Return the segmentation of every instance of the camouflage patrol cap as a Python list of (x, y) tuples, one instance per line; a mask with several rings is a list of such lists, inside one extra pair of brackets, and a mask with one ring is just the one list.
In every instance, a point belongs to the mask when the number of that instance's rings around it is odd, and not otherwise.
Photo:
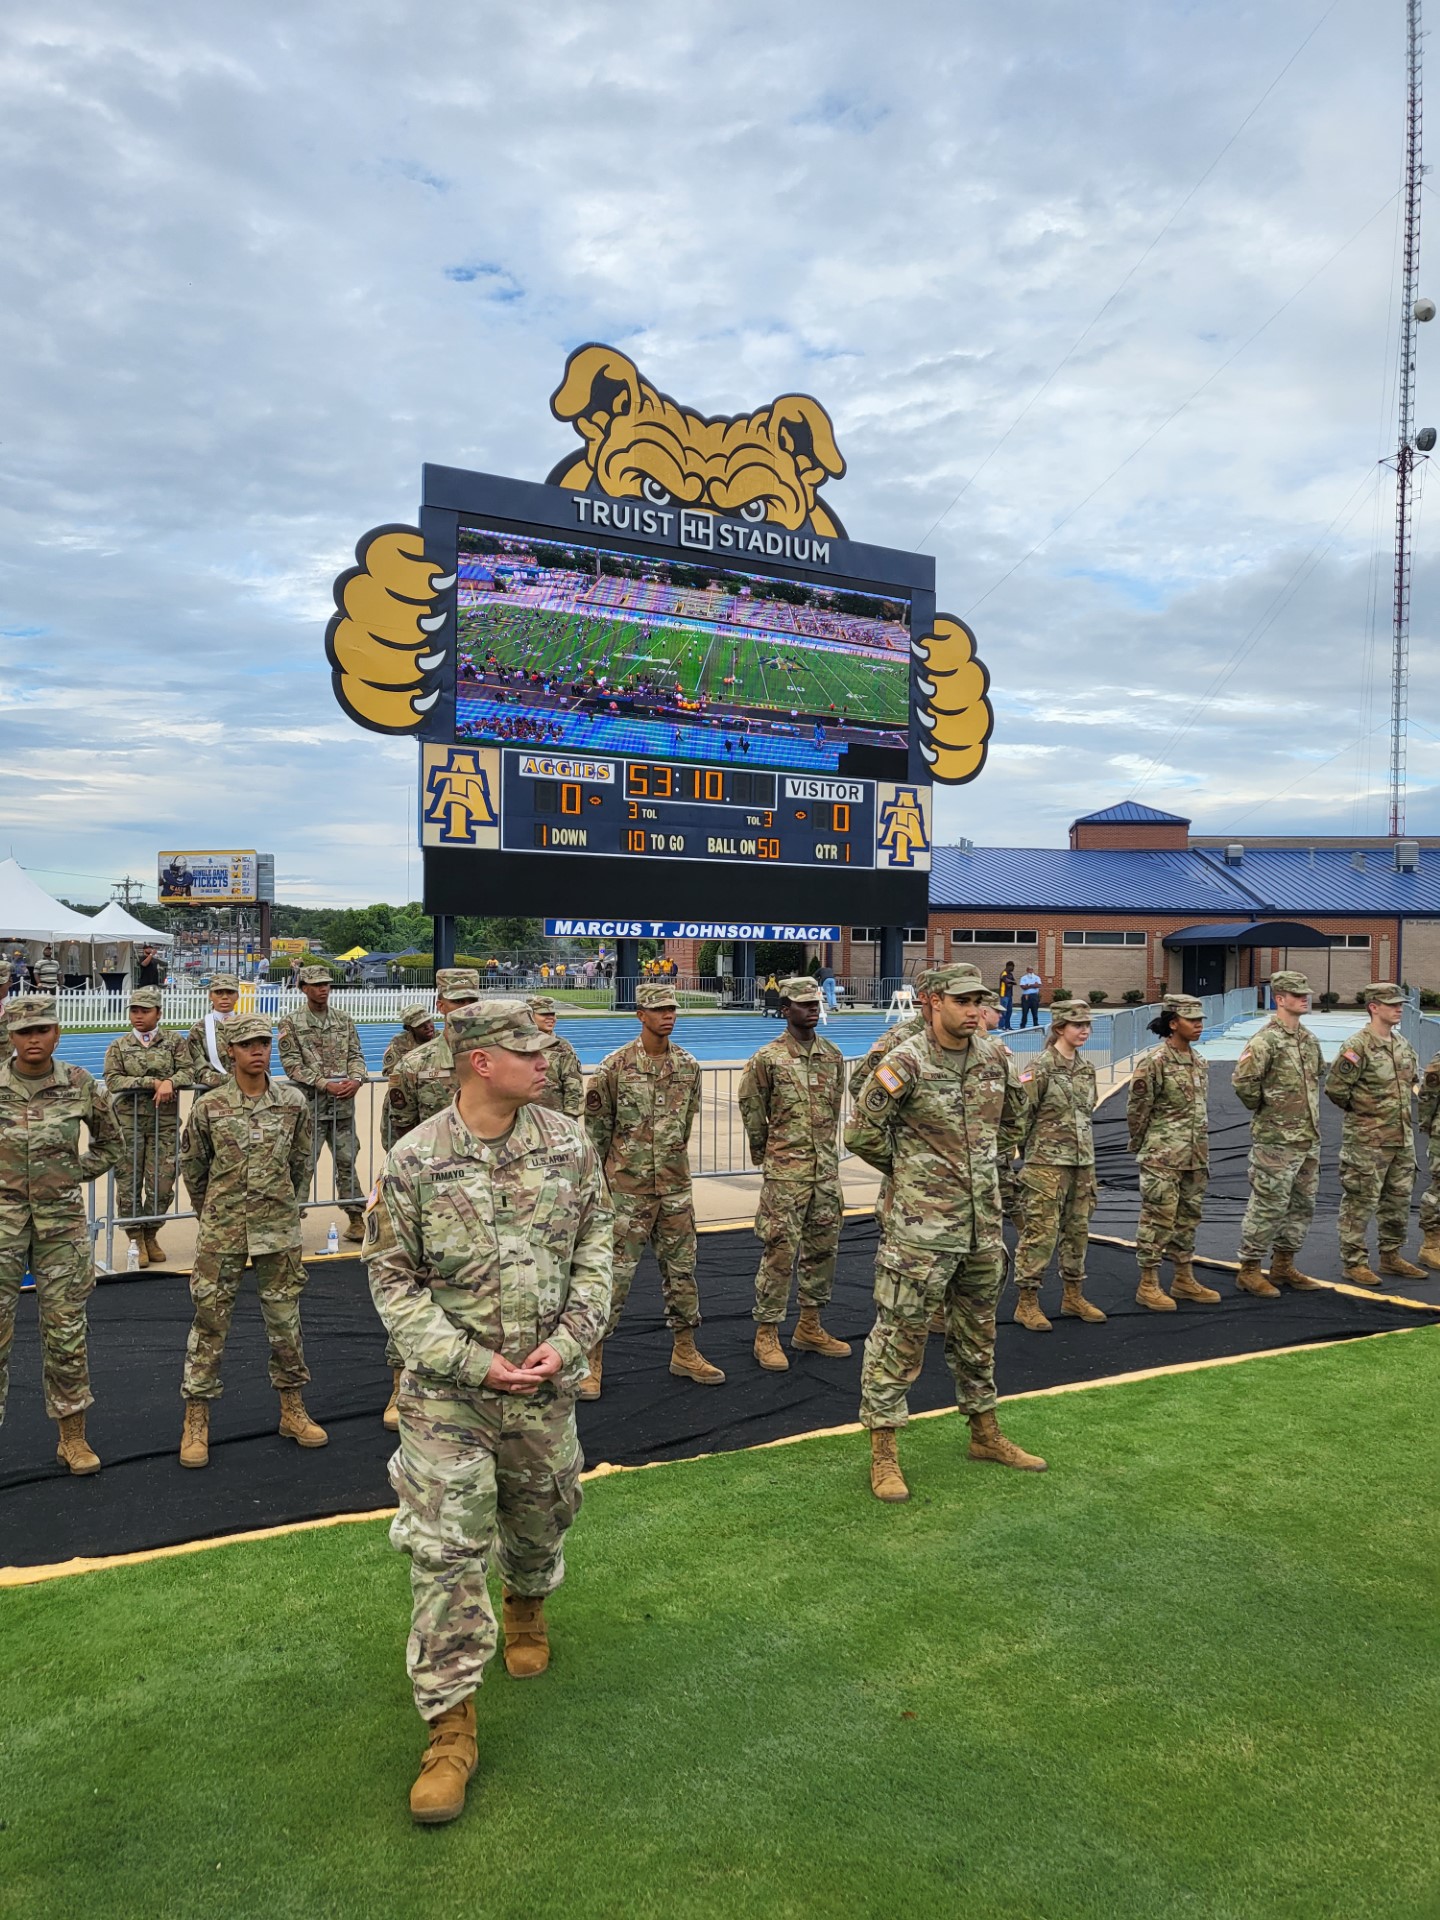
[(929, 992), (953, 995), (979, 994), (986, 1002), (993, 1002), (997, 996), (986, 985), (978, 968), (971, 963), (953, 962), (931, 970)]
[(915, 992), (929, 993), (934, 990), (935, 973), (933, 969), (924, 969), (915, 976), (912, 984)]
[(309, 984), (333, 984), (330, 969), (322, 964), (311, 964), (301, 968), (297, 976), (297, 983), (302, 986)]
[(1400, 986), (1392, 982), (1373, 982), (1368, 984), (1364, 990), (1365, 1004), (1377, 1003), (1388, 1005), (1404, 1005), (1406, 1001), (1406, 994)]
[(269, 1041), (273, 1039), (273, 1029), (269, 1019), (255, 1014), (249, 1014), (235, 1018), (224, 1025), (224, 1043), (228, 1047), (262, 1039)]
[(128, 1004), (131, 1009), (138, 1007), (159, 1010), (163, 1004), (162, 992), (158, 987), (146, 986), (134, 989), (130, 994)]
[(404, 1010), (400, 1017), (400, 1023), (408, 1031), (426, 1024), (433, 1024), (434, 1015), (432, 1010), (422, 1005), (415, 1005)]
[(1312, 991), (1306, 977), (1301, 972), (1287, 970), (1274, 973), (1270, 979), (1270, 986), (1273, 993), (1285, 993), (1309, 997)]
[(467, 1052), (477, 1049), (496, 1049), (524, 1053), (533, 1053), (558, 1044), (558, 1037), (535, 1026), (528, 1006), (524, 1000), (493, 998), (480, 1002), (448, 1014), (444, 1034), (454, 1050)]
[(781, 981), (778, 986), (781, 1000), (799, 1003), (819, 1003), (823, 997), (819, 984), (812, 976), (796, 976)]
[(675, 989), (667, 983), (641, 985), (637, 988), (636, 997), (637, 1008), (641, 1010), (653, 1010), (678, 1009), (678, 999)]
[(58, 1025), (57, 1003), (53, 997), (33, 995), (15, 997), (7, 1002), (4, 1019), (8, 1028), (12, 1032), (30, 1028), (44, 1028)]
[(209, 991), (214, 992), (219, 991), (224, 992), (239, 993), (240, 983), (238, 977), (231, 973), (217, 973), (211, 976), (209, 983)]
[(1204, 1009), (1202, 1003), (1193, 996), (1182, 993), (1165, 995), (1161, 1003), (1163, 1011), (1188, 1020), (1204, 1022)]
[(528, 998), (527, 1005), (532, 1014), (556, 1014), (558, 1010), (557, 1003), (551, 995), (536, 995)]
[(1093, 1024), (1094, 1010), (1089, 1004), (1072, 998), (1054, 1001), (1049, 1009), (1052, 1028), (1065, 1025)]
[(435, 977), (436, 992), (441, 997), (453, 1002), (464, 1002), (477, 999), (480, 995), (479, 973), (476, 969), (452, 967), (438, 970)]

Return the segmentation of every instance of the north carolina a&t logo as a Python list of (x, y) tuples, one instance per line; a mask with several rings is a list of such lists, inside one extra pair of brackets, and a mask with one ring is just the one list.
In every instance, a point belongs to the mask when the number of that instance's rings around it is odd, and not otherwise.
[(900, 785), (895, 787), (880, 807), (877, 846), (889, 859), (881, 863), (896, 868), (914, 868), (918, 865), (929, 866), (930, 839), (923, 805), (917, 787)]
[(428, 745), (422, 749), (422, 846), (499, 847), (499, 813), (494, 799), (498, 791), (499, 755), (495, 750), (468, 746)]

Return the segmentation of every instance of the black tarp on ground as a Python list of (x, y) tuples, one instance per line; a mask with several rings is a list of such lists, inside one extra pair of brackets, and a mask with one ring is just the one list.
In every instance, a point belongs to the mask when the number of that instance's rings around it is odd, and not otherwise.
[[(1240, 1229), (1248, 1198), (1249, 1113), (1236, 1096), (1231, 1085), (1234, 1062), (1215, 1062), (1209, 1066), (1210, 1182), (1196, 1248), (1202, 1256), (1231, 1261), (1237, 1260)], [(1095, 1134), (1100, 1199), (1091, 1231), (1134, 1240), (1139, 1204), (1138, 1167), (1129, 1153), (1125, 1115), (1126, 1093), (1123, 1089), (1104, 1103), (1096, 1115)], [(1342, 1274), (1336, 1230), (1340, 1196), (1338, 1160), (1343, 1114), (1321, 1096), (1321, 1171), (1316, 1215), (1303, 1250), (1303, 1268), (1323, 1279), (1340, 1281)], [(1419, 1281), (1389, 1282), (1391, 1289), (1440, 1306), (1440, 1274)], [(1413, 1197), (1416, 1211), (1429, 1178), (1425, 1138), (1416, 1134), (1420, 1168)], [(1412, 1260), (1419, 1241), (1419, 1227), (1413, 1221), (1408, 1250)]]
[[(211, 1466), (191, 1472), (178, 1466), (181, 1366), (189, 1317), (188, 1290), (179, 1277), (148, 1277), (98, 1287), (91, 1306), (91, 1366), (97, 1401), (88, 1426), (105, 1468), (95, 1477), (73, 1480), (53, 1463), (55, 1429), (43, 1414), (33, 1296), (25, 1295), (14, 1355), (9, 1413), (0, 1434), (0, 1565), (42, 1565), (79, 1556), (99, 1556), (392, 1504), (384, 1466), (395, 1443), (378, 1418), (389, 1388), (381, 1335), (358, 1260), (313, 1266), (303, 1305), (307, 1357), (314, 1377), (306, 1403), (332, 1435), (327, 1449), (304, 1452), (276, 1436), (277, 1401), (266, 1376), (264, 1339), (253, 1291), (242, 1293), (225, 1361), (226, 1393), (213, 1409)], [(702, 1349), (729, 1374), (725, 1386), (704, 1389), (668, 1375), (669, 1342), (660, 1319), (658, 1273), (646, 1256), (621, 1331), (607, 1348), (604, 1398), (578, 1410), (587, 1463), (636, 1463), (732, 1449), (855, 1420), (862, 1341), (872, 1321), (873, 1221), (847, 1223), (829, 1326), (856, 1346), (845, 1362), (797, 1355), (787, 1375), (764, 1374), (750, 1356), (756, 1241), (747, 1230), (705, 1235), (701, 1241)], [(1134, 1258), (1120, 1250), (1092, 1245), (1090, 1293), (1113, 1318), (1100, 1328), (1058, 1319), (1048, 1336), (1001, 1324), (996, 1370), (1002, 1394), (1258, 1349), (1332, 1340), (1415, 1324), (1406, 1309), (1325, 1292), (1260, 1301), (1234, 1295), (1230, 1276), (1211, 1274), (1226, 1294), (1222, 1304), (1158, 1316), (1134, 1305)], [(940, 1339), (933, 1339), (911, 1405), (916, 1411), (954, 1405)]]

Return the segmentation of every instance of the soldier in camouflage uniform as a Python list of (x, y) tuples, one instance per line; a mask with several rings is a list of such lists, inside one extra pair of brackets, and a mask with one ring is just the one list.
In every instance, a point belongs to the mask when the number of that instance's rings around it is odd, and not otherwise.
[(868, 1079), (880, 1062), (897, 1046), (927, 1031), (933, 970), (923, 970), (914, 979), (913, 988), (916, 1011), (905, 1017), (892, 1028), (878, 1036), (865, 1054), (851, 1068), (848, 1085), (852, 1103), (857, 1103)]
[[(454, 1099), (453, 1058), (443, 1029), (432, 1040), (416, 1048), (402, 1059), (392, 1075), (388, 1102), (392, 1141), (397, 1142), (423, 1120), (443, 1110)], [(478, 969), (457, 967), (440, 969), (436, 975), (436, 1011), (442, 1017), (481, 998)]]
[[(1270, 984), (1275, 1010), (1271, 1020), (1247, 1041), (1231, 1078), (1236, 1094), (1253, 1115), (1249, 1166), (1250, 1196), (1241, 1231), (1239, 1289), (1263, 1297), (1279, 1297), (1278, 1281), (1298, 1290), (1316, 1290), (1322, 1284), (1295, 1268), (1294, 1260), (1313, 1218), (1318, 1188), (1320, 1152), (1320, 1095), (1325, 1073), (1319, 1042), (1300, 1020), (1309, 1005), (1309, 982), (1299, 972), (1284, 971), (1273, 974)], [(1261, 1269), (1273, 1246), (1274, 1250), (1268, 1281)]]
[[(556, 1035), (555, 1045), (546, 1052), (546, 1081), (540, 1104), (574, 1119), (581, 1119), (584, 1109), (584, 1091), (583, 1074), (579, 1058), (571, 1042)], [(541, 1031), (554, 1035), (557, 1015), (557, 1003), (549, 996), (531, 996), (527, 1003), (531, 1016)]]
[[(60, 1034), (55, 1000), (18, 996), (7, 1002), (7, 1025), (14, 1053), (0, 1064), (0, 1422), (4, 1414), (17, 1303), (27, 1267), (34, 1277), (38, 1304), (46, 1412), (59, 1426), (57, 1460), (74, 1474), (94, 1473), (101, 1463), (87, 1442), (85, 1414), (93, 1403), (88, 1370), (86, 1304), (94, 1286), (94, 1266), (80, 1185), (119, 1165), (124, 1145), (105, 1090), (83, 1069), (53, 1059)], [(89, 1131), (89, 1151), (79, 1153), (80, 1123)]]
[(218, 973), (211, 977), (209, 993), (212, 1011), (193, 1027), (187, 1037), (190, 1082), (199, 1091), (225, 1085), (229, 1072), (229, 1059), (223, 1030), (234, 1017), (239, 993), (239, 981), (237, 975)]
[(1420, 1203), (1419, 1216), (1423, 1242), (1417, 1256), (1420, 1266), (1440, 1272), (1440, 1054), (1425, 1069), (1420, 1088), (1417, 1118), (1418, 1127), (1427, 1136), (1429, 1172), (1429, 1181)]
[[(1426, 1271), (1402, 1257), (1416, 1172), (1410, 1105), (1419, 1068), (1415, 1053), (1398, 1029), (1405, 1002), (1403, 989), (1387, 981), (1366, 987), (1368, 1024), (1343, 1044), (1324, 1085), (1327, 1097), (1344, 1112), (1339, 1167), (1342, 1195), (1338, 1226), (1345, 1281), (1355, 1285), (1378, 1286), (1381, 1276), (1423, 1280)], [(1377, 1273), (1368, 1266), (1367, 1231), (1371, 1215), (1376, 1216), (1380, 1258)]]
[(407, 1662), (417, 1708), (429, 1727), (429, 1743), (409, 1801), (414, 1819), (430, 1825), (458, 1816), (476, 1760), (474, 1695), (498, 1637), (486, 1579), (492, 1554), (502, 1575), (506, 1670), (519, 1679), (543, 1673), (550, 1658), (544, 1599), (564, 1578), (564, 1536), (579, 1510), (581, 1461), (573, 1397), (605, 1325), (610, 1302), (611, 1215), (598, 1157), (579, 1126), (539, 1104), (545, 1053), (552, 1044), (518, 1000), (491, 1000), (453, 1012), (447, 1024), (457, 1065), (456, 1104), (420, 1124), (390, 1153), (367, 1208), (366, 1258), (374, 1302), (408, 1364), (400, 1401), (400, 1445), (389, 1466), (399, 1503), (391, 1543), (410, 1556), (413, 1605)]
[(11, 1057), (13, 1050), (5, 1017), (11, 977), (10, 963), (0, 958), (0, 1065)]
[[(432, 1040), (436, 1033), (434, 1014), (426, 1007), (417, 1005), (404, 1010), (401, 1016), (401, 1030), (387, 1045), (382, 1062), (382, 1073), (391, 1086), (400, 1062), (421, 1046)], [(386, 1107), (382, 1119), (382, 1143), (387, 1152), (397, 1139), (387, 1091)]]
[(865, 1346), (860, 1421), (871, 1433), (871, 1490), (883, 1501), (910, 1497), (898, 1461), (896, 1430), (908, 1420), (907, 1394), (923, 1363), (927, 1319), (942, 1300), (947, 1316), (946, 1360), (956, 1382), (958, 1406), (970, 1421), (970, 1458), (1039, 1471), (1046, 1463), (1013, 1444), (996, 1427), (994, 1373), (995, 1310), (1003, 1273), (1000, 1194), (996, 1167), (998, 1135), (1018, 1130), (1024, 1096), (1006, 1055), (981, 1036), (987, 991), (976, 968), (956, 963), (932, 973), (931, 1029), (896, 1048), (875, 1068), (844, 1138), (850, 1149), (889, 1178), (876, 1213), (883, 1233), (875, 1271), (876, 1322)]
[(254, 1270), (270, 1353), (270, 1378), (282, 1401), (279, 1432), (304, 1447), (325, 1446), (328, 1436), (306, 1413), (301, 1390), (311, 1377), (304, 1361), (299, 1305), (306, 1278), (301, 1258), (300, 1202), (308, 1188), (312, 1164), (309, 1107), (303, 1093), (268, 1076), (273, 1031), (267, 1019), (243, 1015), (228, 1024), (232, 1070), (224, 1085), (199, 1097), (192, 1108), (181, 1142), (181, 1170), (199, 1221), (190, 1290), (194, 1308), (182, 1384), (185, 1412), (180, 1458), (183, 1466), (198, 1468), (208, 1465), (209, 1404), (221, 1394), (220, 1363), (248, 1256)]
[(160, 1031), (161, 989), (153, 987), (133, 988), (130, 999), (131, 1030), (109, 1044), (102, 1073), (125, 1144), (125, 1153), (117, 1173), (117, 1198), (129, 1216), (121, 1222), (137, 1252), (137, 1265), (142, 1268), (166, 1258), (157, 1234), (174, 1196), (178, 1157), (178, 1090), (189, 1086), (192, 1057), (185, 1035)]
[[(1136, 1301), (1154, 1311), (1175, 1312), (1177, 1300), (1217, 1304), (1221, 1295), (1195, 1279), (1193, 1269), (1194, 1244), (1208, 1182), (1208, 1079), (1206, 1062), (1192, 1048), (1203, 1032), (1204, 1006), (1190, 995), (1165, 995), (1159, 1016), (1149, 1026), (1163, 1042), (1140, 1059), (1130, 1081), (1127, 1113), (1130, 1149), (1140, 1163), (1141, 1208), (1137, 1232), (1137, 1261), (1141, 1272)], [(1168, 1257), (1174, 1262), (1173, 1295), (1167, 1295), (1158, 1283), (1161, 1260)]]
[(1046, 1044), (1039, 1054), (1016, 1068), (1027, 1097), (1016, 1143), (1025, 1163), (1019, 1181), (1024, 1194), (1022, 1229), (1015, 1257), (1019, 1298), (1015, 1322), (1035, 1332), (1052, 1329), (1039, 1301), (1046, 1267), (1059, 1243), (1063, 1315), (1101, 1324), (1107, 1316), (1083, 1295), (1089, 1222), (1098, 1198), (1092, 1119), (1097, 1093), (1095, 1070), (1080, 1052), (1092, 1035), (1093, 1013), (1083, 1002), (1053, 1002)]
[(322, 1146), (328, 1143), (334, 1167), (336, 1200), (348, 1217), (343, 1238), (359, 1243), (363, 1238), (363, 1197), (356, 1174), (358, 1147), (355, 1114), (355, 1096), (368, 1079), (368, 1070), (354, 1020), (329, 1005), (332, 983), (328, 967), (313, 964), (301, 969), (297, 980), (307, 1004), (282, 1018), (278, 1039), (279, 1060), (286, 1076), (309, 1100), (314, 1161), (317, 1166)]
[[(669, 1372), (701, 1384), (719, 1384), (726, 1377), (697, 1351), (694, 1334), (701, 1321), (696, 1276), (697, 1245), (688, 1144), (701, 1099), (700, 1063), (670, 1040), (678, 1009), (676, 991), (668, 982), (640, 985), (636, 995), (641, 1032), (635, 1041), (605, 1057), (589, 1082), (585, 1124), (602, 1162), (614, 1210), (613, 1300), (605, 1337), (614, 1331), (626, 1302), (636, 1267), (648, 1241), (660, 1267), (667, 1322), (673, 1338)], [(601, 1392), (603, 1340), (596, 1344), (580, 1397), (594, 1400)]]
[(838, 1167), (838, 1131), (844, 1097), (844, 1058), (839, 1048), (816, 1034), (823, 998), (819, 984), (808, 976), (781, 981), (779, 1011), (787, 1026), (784, 1034), (760, 1049), (748, 1062), (740, 1084), (738, 1101), (753, 1163), (765, 1170), (754, 1229), (765, 1245), (756, 1279), (754, 1356), (766, 1371), (789, 1370), (777, 1331), (785, 1316), (798, 1255), (799, 1322), (791, 1347), (833, 1357), (847, 1357), (851, 1347), (824, 1330), (819, 1316), (832, 1294), (843, 1207)]

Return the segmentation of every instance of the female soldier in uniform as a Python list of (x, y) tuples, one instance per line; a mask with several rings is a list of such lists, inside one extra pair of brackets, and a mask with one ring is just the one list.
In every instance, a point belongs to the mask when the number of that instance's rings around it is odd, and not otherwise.
[[(1154, 1311), (1174, 1312), (1177, 1300), (1217, 1304), (1220, 1294), (1196, 1281), (1192, 1268), (1194, 1244), (1208, 1181), (1208, 1087), (1206, 1062), (1192, 1050), (1203, 1030), (1203, 1008), (1198, 1000), (1184, 994), (1165, 996), (1160, 1015), (1149, 1026), (1162, 1043), (1142, 1058), (1130, 1083), (1128, 1103), (1129, 1145), (1141, 1165), (1141, 1208), (1137, 1236), (1137, 1259), (1141, 1273), (1136, 1302)], [(1166, 1256), (1174, 1262), (1174, 1280), (1170, 1296), (1159, 1285), (1159, 1266)]]

